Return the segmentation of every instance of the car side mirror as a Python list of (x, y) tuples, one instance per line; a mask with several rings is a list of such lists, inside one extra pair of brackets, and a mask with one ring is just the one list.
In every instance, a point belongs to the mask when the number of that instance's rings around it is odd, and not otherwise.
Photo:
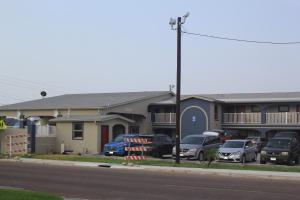
[(221, 144), (219, 145), (220, 149), (223, 145)]
[(249, 146), (245, 146), (245, 149), (249, 148)]

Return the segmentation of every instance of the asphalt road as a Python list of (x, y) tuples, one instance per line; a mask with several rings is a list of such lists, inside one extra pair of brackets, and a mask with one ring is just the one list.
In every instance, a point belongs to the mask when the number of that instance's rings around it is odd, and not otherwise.
[(149, 172), (104, 168), (91, 168), (75, 167), (53, 166), (34, 164), (29, 164), (14, 162), (0, 162), (0, 186), (8, 186), (28, 189), (31, 190), (48, 192), (71, 198), (94, 199), (133, 199), (131, 200), (140, 199), (145, 200), (149, 199), (184, 200), (196, 199), (223, 200), (234, 200), (239, 199), (244, 200), (255, 199), (274, 200), (291, 199), (295, 200), (300, 198), (300, 181), (269, 180), (264, 179), (239, 178), (220, 176), (174, 174), (166, 174)]

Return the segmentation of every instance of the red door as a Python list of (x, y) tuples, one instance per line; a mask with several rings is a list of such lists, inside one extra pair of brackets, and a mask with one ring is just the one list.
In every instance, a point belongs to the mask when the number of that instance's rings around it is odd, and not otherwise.
[(101, 126), (101, 147), (100, 151), (103, 152), (104, 148), (104, 145), (109, 142), (109, 126), (105, 125)]

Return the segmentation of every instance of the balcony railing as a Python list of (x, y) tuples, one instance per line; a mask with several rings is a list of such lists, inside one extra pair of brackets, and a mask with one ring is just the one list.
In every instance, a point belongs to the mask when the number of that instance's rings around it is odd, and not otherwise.
[(261, 119), (261, 113), (224, 113), (223, 116), (223, 123), (228, 124), (260, 124), (262, 122)]
[(151, 115), (151, 119), (152, 123), (159, 124), (175, 124), (176, 122), (176, 113), (152, 113)]
[(281, 113), (266, 113), (266, 123), (269, 124), (277, 125), (288, 124), (300, 124), (300, 112), (285, 112)]

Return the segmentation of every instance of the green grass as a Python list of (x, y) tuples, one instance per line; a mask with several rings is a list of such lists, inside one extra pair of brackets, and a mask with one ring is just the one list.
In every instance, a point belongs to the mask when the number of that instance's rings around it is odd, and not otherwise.
[(8, 189), (0, 189), (0, 200), (62, 200), (62, 198), (47, 193), (33, 192), (24, 190)]
[[(242, 165), (238, 163), (225, 163), (213, 162), (209, 167), (206, 162), (181, 162), (181, 164), (177, 164), (173, 161), (169, 160), (154, 160), (148, 159), (150, 160), (136, 161), (131, 161), (129, 162), (138, 165), (164, 166), (176, 167), (199, 168), (222, 169), (245, 170), (267, 171), (290, 172), (295, 172), (300, 173), (300, 167), (294, 167), (279, 165)], [(97, 157), (87, 156), (65, 155), (55, 155), (36, 155), (24, 156), (30, 158), (42, 159), (53, 160), (76, 161), (85, 162), (96, 162), (116, 164), (121, 164), (127, 162), (121, 157)]]

